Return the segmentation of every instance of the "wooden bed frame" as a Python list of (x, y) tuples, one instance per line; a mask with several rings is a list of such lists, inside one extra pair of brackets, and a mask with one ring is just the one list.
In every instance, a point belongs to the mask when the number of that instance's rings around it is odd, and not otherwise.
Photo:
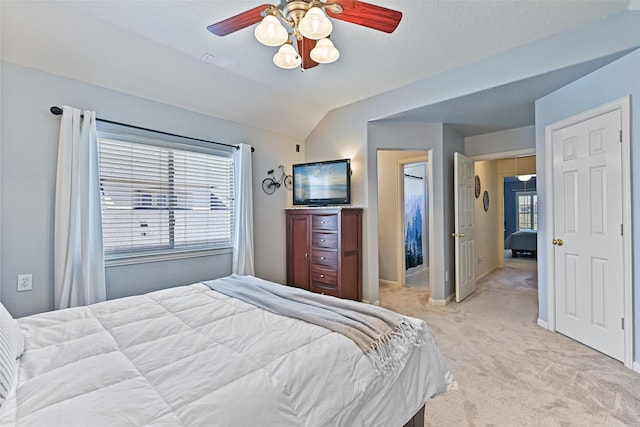
[(403, 427), (424, 427), (425, 407), (424, 405)]

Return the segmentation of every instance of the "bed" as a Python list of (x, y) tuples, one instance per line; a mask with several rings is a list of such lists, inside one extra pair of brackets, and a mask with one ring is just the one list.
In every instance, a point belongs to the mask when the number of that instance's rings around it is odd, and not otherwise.
[[(0, 304), (0, 360), (0, 426), (266, 426), (423, 426), (424, 405), (432, 397), (444, 392), (453, 383), (447, 365), (423, 321), (403, 316), (419, 334), (421, 344), (410, 348), (404, 360), (389, 372), (381, 373), (353, 341), (341, 334), (317, 325), (277, 314), (214, 290), (203, 282), (95, 304), (34, 315), (14, 320)], [(11, 374), (11, 364), (16, 365), (14, 378), (2, 386), (2, 377)], [(248, 276), (233, 276), (237, 280), (254, 280)]]
[(510, 234), (505, 240), (505, 249), (511, 249), (513, 257), (517, 257), (518, 253), (530, 253), (535, 257), (537, 253), (537, 230), (521, 230)]

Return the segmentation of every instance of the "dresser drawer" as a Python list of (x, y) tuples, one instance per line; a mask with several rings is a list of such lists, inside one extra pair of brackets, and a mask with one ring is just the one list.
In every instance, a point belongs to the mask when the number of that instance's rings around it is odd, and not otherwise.
[(329, 267), (336, 270), (338, 264), (337, 255), (337, 251), (331, 251), (317, 250), (313, 249), (312, 252), (312, 265), (319, 265)]
[(324, 284), (318, 283), (313, 283), (310, 290), (313, 292), (336, 297), (338, 296), (337, 287), (335, 286), (325, 286)]
[(317, 267), (313, 267), (311, 273), (311, 279), (312, 285), (316, 285), (320, 286), (337, 288), (337, 271), (329, 269)]
[(337, 215), (313, 215), (312, 220), (312, 230), (326, 230), (337, 231), (337, 226), (338, 222)]
[(315, 247), (334, 249), (337, 249), (338, 244), (337, 234), (325, 233), (314, 232), (312, 235), (312, 246)]

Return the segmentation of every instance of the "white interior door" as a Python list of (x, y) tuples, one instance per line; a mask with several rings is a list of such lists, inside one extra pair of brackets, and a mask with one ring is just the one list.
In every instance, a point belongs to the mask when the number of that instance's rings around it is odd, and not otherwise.
[(624, 319), (623, 236), (623, 199), (621, 131), (621, 110), (615, 110), (554, 131), (552, 135), (553, 151), (553, 204), (554, 208), (553, 229), (556, 330), (614, 358), (623, 361), (625, 353)]
[(454, 187), (455, 209), (455, 230), (452, 234), (455, 240), (455, 274), (456, 302), (460, 302), (473, 293), (476, 289), (475, 262), (474, 202), (475, 204), (474, 161), (458, 153), (454, 153)]

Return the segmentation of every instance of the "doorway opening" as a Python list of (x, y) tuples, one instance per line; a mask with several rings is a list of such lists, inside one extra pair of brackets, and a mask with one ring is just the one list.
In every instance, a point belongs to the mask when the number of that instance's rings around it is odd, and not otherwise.
[(432, 207), (430, 202), (431, 172), (427, 150), (378, 150), (377, 155), (378, 177), (378, 239), (379, 281), (381, 286), (405, 287), (410, 286), (417, 289), (429, 291), (432, 283), (429, 265), (431, 240)]
[(504, 258), (506, 263), (516, 259), (535, 261), (537, 257), (538, 209), (538, 202), (536, 182), (536, 177), (531, 175), (519, 176), (504, 176), (504, 207), (503, 211), (504, 227)]
[(503, 268), (508, 264), (511, 268), (521, 265), (519, 261), (537, 264), (537, 239), (538, 215), (543, 213), (538, 213), (537, 192), (536, 161), (536, 155), (516, 153), (513, 157), (497, 159), (498, 206), (502, 214), (499, 218), (500, 228), (503, 232), (498, 234), (498, 268)]

